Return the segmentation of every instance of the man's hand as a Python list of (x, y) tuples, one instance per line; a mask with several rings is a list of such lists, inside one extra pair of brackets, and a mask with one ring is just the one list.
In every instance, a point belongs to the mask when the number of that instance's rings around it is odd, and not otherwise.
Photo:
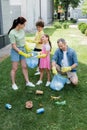
[(22, 51), (19, 51), (18, 53), (23, 56), (27, 58), (31, 57), (33, 55), (31, 54), (27, 54)]
[(63, 73), (71, 71), (71, 67), (70, 66), (68, 67), (63, 67), (61, 68), (61, 72), (63, 72)]
[(55, 75), (59, 74), (58, 73), (55, 66), (53, 66), (52, 69), (52, 73)]

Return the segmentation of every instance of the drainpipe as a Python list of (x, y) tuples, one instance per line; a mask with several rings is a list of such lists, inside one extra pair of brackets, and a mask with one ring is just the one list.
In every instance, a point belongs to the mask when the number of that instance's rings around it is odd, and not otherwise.
[(40, 14), (39, 19), (42, 19), (41, 14), (41, 0), (39, 0), (39, 8)]
[(2, 11), (2, 7), (1, 0), (0, 1), (0, 35), (3, 34), (3, 24)]

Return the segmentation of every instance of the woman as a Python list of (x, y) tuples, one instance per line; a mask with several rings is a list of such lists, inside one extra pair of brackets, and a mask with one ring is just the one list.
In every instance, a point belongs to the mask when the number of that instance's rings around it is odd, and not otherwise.
[(8, 33), (9, 34), (10, 42), (12, 45), (11, 54), (12, 68), (11, 72), (12, 86), (13, 89), (16, 90), (18, 89), (18, 87), (15, 82), (16, 72), (18, 68), (18, 62), (20, 61), (22, 67), (22, 71), (26, 82), (26, 86), (29, 86), (34, 87), (35, 85), (31, 82), (29, 80), (28, 76), (28, 72), (25, 60), (25, 57), (30, 57), (30, 55), (23, 52), (26, 50), (24, 49), (25, 39), (25, 33), (23, 29), (24, 29), (26, 21), (26, 19), (22, 17), (19, 17), (13, 21), (13, 24), (11, 28)]

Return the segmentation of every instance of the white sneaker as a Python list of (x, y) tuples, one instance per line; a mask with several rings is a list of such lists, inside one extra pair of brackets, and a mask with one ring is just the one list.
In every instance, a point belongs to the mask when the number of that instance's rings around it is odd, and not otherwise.
[(40, 72), (39, 71), (34, 74), (35, 75), (40, 75)]
[(12, 89), (14, 90), (18, 90), (18, 86), (14, 83), (13, 85), (12, 83)]
[(47, 81), (46, 86), (47, 88), (50, 84), (50, 81)]
[(38, 85), (42, 84), (42, 81), (40, 80), (35, 84)]
[(27, 81), (26, 86), (35, 87), (35, 86), (32, 82), (28, 82)]
[(39, 68), (37, 68), (36, 71), (39, 71)]

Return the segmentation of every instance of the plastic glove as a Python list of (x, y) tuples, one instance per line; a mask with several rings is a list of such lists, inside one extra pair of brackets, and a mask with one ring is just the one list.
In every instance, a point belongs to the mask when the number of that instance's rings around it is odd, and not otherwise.
[(53, 66), (52, 69), (52, 73), (55, 75), (59, 74), (58, 73), (55, 66)]
[(48, 55), (44, 54), (41, 54), (37, 55), (37, 58), (44, 58)]
[(27, 52), (31, 52), (32, 51), (29, 47), (29, 43), (26, 42), (25, 44), (25, 48)]
[(63, 73), (71, 71), (71, 67), (70, 66), (68, 67), (63, 67), (61, 68), (61, 72), (63, 72)]
[(23, 56), (27, 58), (31, 57), (33, 55), (31, 54), (27, 54), (22, 51), (19, 51), (18, 53)]
[(34, 40), (27, 38), (26, 41), (27, 42), (33, 43), (34, 41)]
[(30, 39), (26, 39), (26, 42), (35, 43), (36, 43), (37, 45), (38, 41)]

